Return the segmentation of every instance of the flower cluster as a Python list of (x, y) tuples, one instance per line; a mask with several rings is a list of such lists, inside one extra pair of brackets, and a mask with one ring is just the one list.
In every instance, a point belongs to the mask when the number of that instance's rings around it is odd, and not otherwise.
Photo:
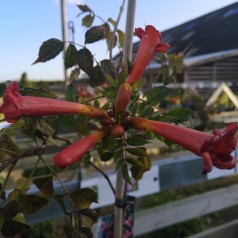
[(233, 169), (237, 163), (231, 154), (235, 149), (237, 145), (237, 140), (236, 133), (238, 130), (238, 125), (231, 124), (223, 131), (215, 130), (210, 134), (168, 123), (149, 120), (144, 118), (134, 117), (127, 112), (126, 109), (130, 101), (132, 92), (132, 85), (141, 79), (142, 75), (149, 63), (157, 52), (166, 52), (170, 46), (166, 43), (162, 43), (161, 33), (153, 27), (149, 25), (144, 29), (138, 28), (134, 31), (141, 41), (138, 51), (133, 62), (131, 70), (125, 82), (119, 88), (113, 110), (107, 111), (102, 109), (87, 105), (59, 100), (39, 97), (25, 96), (20, 95), (18, 86), (16, 82), (7, 88), (0, 111), (5, 117), (8, 122), (15, 122), (23, 116), (28, 116), (32, 117), (52, 115), (69, 114), (83, 114), (88, 117), (98, 119), (102, 127), (95, 132), (75, 143), (67, 147), (53, 157), (55, 166), (63, 168), (73, 164), (81, 158), (102, 139), (111, 135), (115, 137), (123, 137), (126, 128), (131, 127), (140, 130), (148, 130), (159, 134), (171, 140), (198, 155), (202, 157), (204, 161), (204, 167), (202, 173), (205, 174), (211, 170), (213, 165), (218, 168), (223, 169)]

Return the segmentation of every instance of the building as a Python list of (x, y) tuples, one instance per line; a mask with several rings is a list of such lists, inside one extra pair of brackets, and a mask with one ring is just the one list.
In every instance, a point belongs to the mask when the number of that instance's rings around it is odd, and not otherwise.
[[(185, 57), (184, 60), (184, 68), (182, 74), (179, 78), (179, 85), (184, 88), (191, 87), (199, 89), (208, 89), (217, 88), (222, 82), (226, 82), (228, 86), (238, 87), (238, 6), (238, 2), (230, 5), (187, 22), (162, 32), (162, 37), (164, 42), (168, 42), (171, 46), (168, 53), (176, 53), (183, 52)], [(160, 66), (154, 58), (150, 64), (146, 72), (148, 75), (148, 72), (158, 74), (158, 69)], [(134, 43), (134, 53), (137, 50), (140, 42)]]

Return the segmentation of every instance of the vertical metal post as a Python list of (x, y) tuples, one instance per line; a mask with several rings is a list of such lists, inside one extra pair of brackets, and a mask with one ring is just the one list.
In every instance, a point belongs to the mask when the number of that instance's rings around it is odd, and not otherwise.
[[(62, 32), (62, 36), (64, 44), (63, 58), (65, 59), (66, 52), (67, 46), (66, 29), (66, 15), (65, 0), (61, 0), (61, 18)], [(67, 70), (64, 63), (64, 59), (63, 61), (64, 73), (64, 78), (65, 88), (67, 87), (68, 83), (68, 79)]]

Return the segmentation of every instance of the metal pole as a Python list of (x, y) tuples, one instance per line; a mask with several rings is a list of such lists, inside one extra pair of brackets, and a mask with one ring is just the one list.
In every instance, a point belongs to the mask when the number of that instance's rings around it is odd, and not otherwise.
[[(66, 15), (65, 0), (61, 0), (61, 18), (62, 32), (62, 36), (64, 44), (63, 59), (66, 59), (65, 58), (67, 46), (66, 28)], [(64, 73), (64, 77), (65, 87), (66, 88), (68, 84), (68, 77), (66, 68), (64, 62), (64, 60), (63, 60)]]

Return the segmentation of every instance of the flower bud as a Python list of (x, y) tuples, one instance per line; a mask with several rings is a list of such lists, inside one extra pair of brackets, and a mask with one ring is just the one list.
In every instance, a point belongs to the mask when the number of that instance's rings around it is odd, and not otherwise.
[(123, 136), (125, 131), (124, 127), (123, 126), (119, 124), (115, 124), (112, 128), (111, 131), (111, 135), (115, 138), (119, 138)]
[(125, 84), (121, 85), (118, 91), (118, 92), (116, 100), (116, 110), (119, 114), (120, 113), (124, 112), (130, 100), (131, 95), (132, 91), (132, 87), (127, 83), (123, 83)]

